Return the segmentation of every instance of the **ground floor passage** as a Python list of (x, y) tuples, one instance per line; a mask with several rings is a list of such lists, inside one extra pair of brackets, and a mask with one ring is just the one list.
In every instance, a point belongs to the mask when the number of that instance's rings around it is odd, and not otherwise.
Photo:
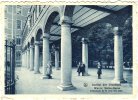
[[(34, 74), (34, 72), (27, 69), (28, 68), (21, 67), (20, 68), (16, 68), (16, 75), (19, 78), (16, 83), (16, 94), (103, 94), (103, 92), (94, 91), (94, 86), (92, 86), (92, 84), (99, 83), (101, 84), (106, 83), (106, 84), (111, 83), (114, 77), (114, 70), (112, 69), (103, 69), (102, 72), (102, 79), (97, 79), (97, 69), (95, 68), (89, 68), (89, 72), (90, 76), (78, 76), (78, 75), (76, 71), (78, 69), (74, 68), (72, 70), (72, 81), (73, 85), (77, 88), (74, 90), (66, 91), (62, 91), (57, 88), (57, 87), (60, 83), (60, 70), (57, 70), (53, 68), (53, 73), (52, 75), (53, 79), (42, 79), (42, 74)], [(124, 71), (124, 79), (128, 81), (127, 83), (123, 83), (120, 88), (121, 92), (118, 94), (128, 94), (132, 93), (132, 74), (128, 73), (128, 71)], [(107, 95), (108, 94), (112, 93), (112, 91), (109, 91), (111, 89), (108, 89), (108, 91)], [(40, 68), (41, 73), (42, 72), (42, 68)], [(119, 92), (116, 92), (112, 94), (114, 94)], [(104, 92), (106, 95), (106, 93), (107, 91)]]

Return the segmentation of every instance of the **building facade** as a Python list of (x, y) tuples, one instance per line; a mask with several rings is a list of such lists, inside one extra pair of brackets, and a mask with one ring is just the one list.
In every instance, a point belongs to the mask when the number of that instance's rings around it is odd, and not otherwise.
[[(55, 53), (55, 69), (61, 69), (61, 83), (57, 84), (58, 88), (64, 91), (64, 90), (68, 90), (75, 89), (75, 88), (72, 83), (72, 36), (76, 31), (76, 33), (80, 31), (83, 32), (84, 37), (81, 38), (82, 48), (82, 61), (85, 65), (85, 76), (89, 75), (88, 68), (88, 40), (86, 36), (85, 30), (81, 31), (82, 30), (90, 25), (93, 25), (99, 21), (100, 21), (105, 18), (107, 18), (105, 22), (110, 23), (110, 20), (107, 20), (109, 16), (113, 14), (114, 20), (112, 24), (113, 29), (112, 31), (114, 34), (114, 56), (115, 76), (112, 82), (119, 83), (125, 82), (125, 81), (123, 77), (123, 58), (122, 31), (120, 31), (120, 19), (118, 19), (122, 9), (128, 8), (128, 9), (132, 8), (127, 5), (122, 6), (118, 5), (101, 5), (97, 6), (91, 5), (92, 6), (82, 5), (71, 6), (67, 5), (56, 6), (46, 5), (42, 6), (38, 5), (32, 5), (28, 13), (27, 22), (26, 20), (25, 26), (22, 33), (23, 38), (22, 39), (22, 66), (27, 67), (30, 71), (34, 71), (35, 75), (40, 73), (39, 69), (41, 65), (43, 69), (42, 74), (43, 72), (42, 79), (47, 79), (47, 65), (50, 61), (51, 63), (51, 49), (54, 49)], [(59, 61), (60, 63), (60, 68), (59, 67)], [(131, 14), (127, 16), (128, 18)], [(58, 43), (56, 42), (59, 41)]]
[(13, 5), (15, 6), (11, 5), (6, 5), (5, 8), (5, 36), (6, 40), (12, 41), (14, 39), (16, 43), (16, 53), (15, 55), (16, 59), (15, 57), (16, 65), (17, 67), (21, 67), (21, 52), (22, 38), (21, 34), (27, 18), (27, 14), (29, 7), (30, 6)]

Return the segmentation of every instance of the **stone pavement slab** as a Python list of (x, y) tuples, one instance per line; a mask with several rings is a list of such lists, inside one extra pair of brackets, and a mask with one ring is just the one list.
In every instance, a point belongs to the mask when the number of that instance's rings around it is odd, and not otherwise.
[[(101, 85), (105, 84), (106, 85), (112, 84), (111, 82), (114, 78), (114, 70), (110, 69), (103, 69), (102, 72), (102, 79), (97, 79), (97, 69), (93, 68), (89, 68), (88, 74), (89, 72), (90, 76), (78, 76), (76, 67), (72, 69), (72, 84), (77, 88), (74, 90), (66, 91), (62, 91), (57, 88), (58, 85), (60, 85), (60, 70), (55, 70), (53, 67), (53, 73), (52, 75), (53, 79), (42, 79), (42, 74), (34, 74), (34, 71), (30, 71), (26, 68), (23, 67), (16, 69), (16, 75), (18, 76), (19, 80), (17, 80), (16, 85), (16, 94), (131, 94), (132, 92), (132, 75), (125, 71), (124, 72), (124, 78), (129, 82), (121, 85), (120, 87), (116, 86), (109, 86), (107, 87), (95, 86), (99, 84)], [(42, 68), (40, 68), (41, 73), (42, 72)], [(104, 87), (104, 92), (103, 90)], [(116, 89), (119, 88), (121, 89)]]

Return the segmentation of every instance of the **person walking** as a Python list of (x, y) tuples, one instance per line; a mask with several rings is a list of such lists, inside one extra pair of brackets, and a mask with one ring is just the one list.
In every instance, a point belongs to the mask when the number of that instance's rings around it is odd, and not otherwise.
[(98, 79), (101, 79), (102, 69), (101, 62), (98, 62), (97, 65), (98, 71), (97, 69)]
[(78, 75), (79, 77), (81, 72), (83, 77), (84, 76), (85, 70), (85, 65), (81, 62), (79, 62), (77, 69)]
[(82, 63), (81, 66), (81, 71), (83, 77), (85, 73), (85, 64)]
[(79, 62), (77, 66), (78, 77), (79, 75), (80, 77), (81, 69), (80, 71), (81, 67), (81, 62)]

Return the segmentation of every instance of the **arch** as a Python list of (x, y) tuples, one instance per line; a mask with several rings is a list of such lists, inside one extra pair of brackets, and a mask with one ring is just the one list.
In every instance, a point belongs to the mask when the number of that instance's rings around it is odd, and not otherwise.
[(41, 39), (42, 33), (43, 33), (41, 28), (40, 27), (37, 31), (37, 32), (35, 36), (35, 41), (40, 41)]
[(49, 10), (46, 14), (45, 14), (43, 26), (44, 33), (49, 33), (50, 32), (50, 28), (52, 24), (54, 19), (55, 19), (58, 14), (61, 19), (62, 13), (61, 15), (61, 11), (59, 7), (54, 7), (50, 9)]
[(30, 45), (33, 45), (34, 43), (34, 37), (32, 37), (30, 43)]
[(51, 13), (51, 14), (48, 19), (46, 25), (45, 23), (44, 33), (49, 33), (50, 31), (50, 29), (54, 20), (56, 17), (57, 15), (58, 17), (58, 12), (55, 12)]

